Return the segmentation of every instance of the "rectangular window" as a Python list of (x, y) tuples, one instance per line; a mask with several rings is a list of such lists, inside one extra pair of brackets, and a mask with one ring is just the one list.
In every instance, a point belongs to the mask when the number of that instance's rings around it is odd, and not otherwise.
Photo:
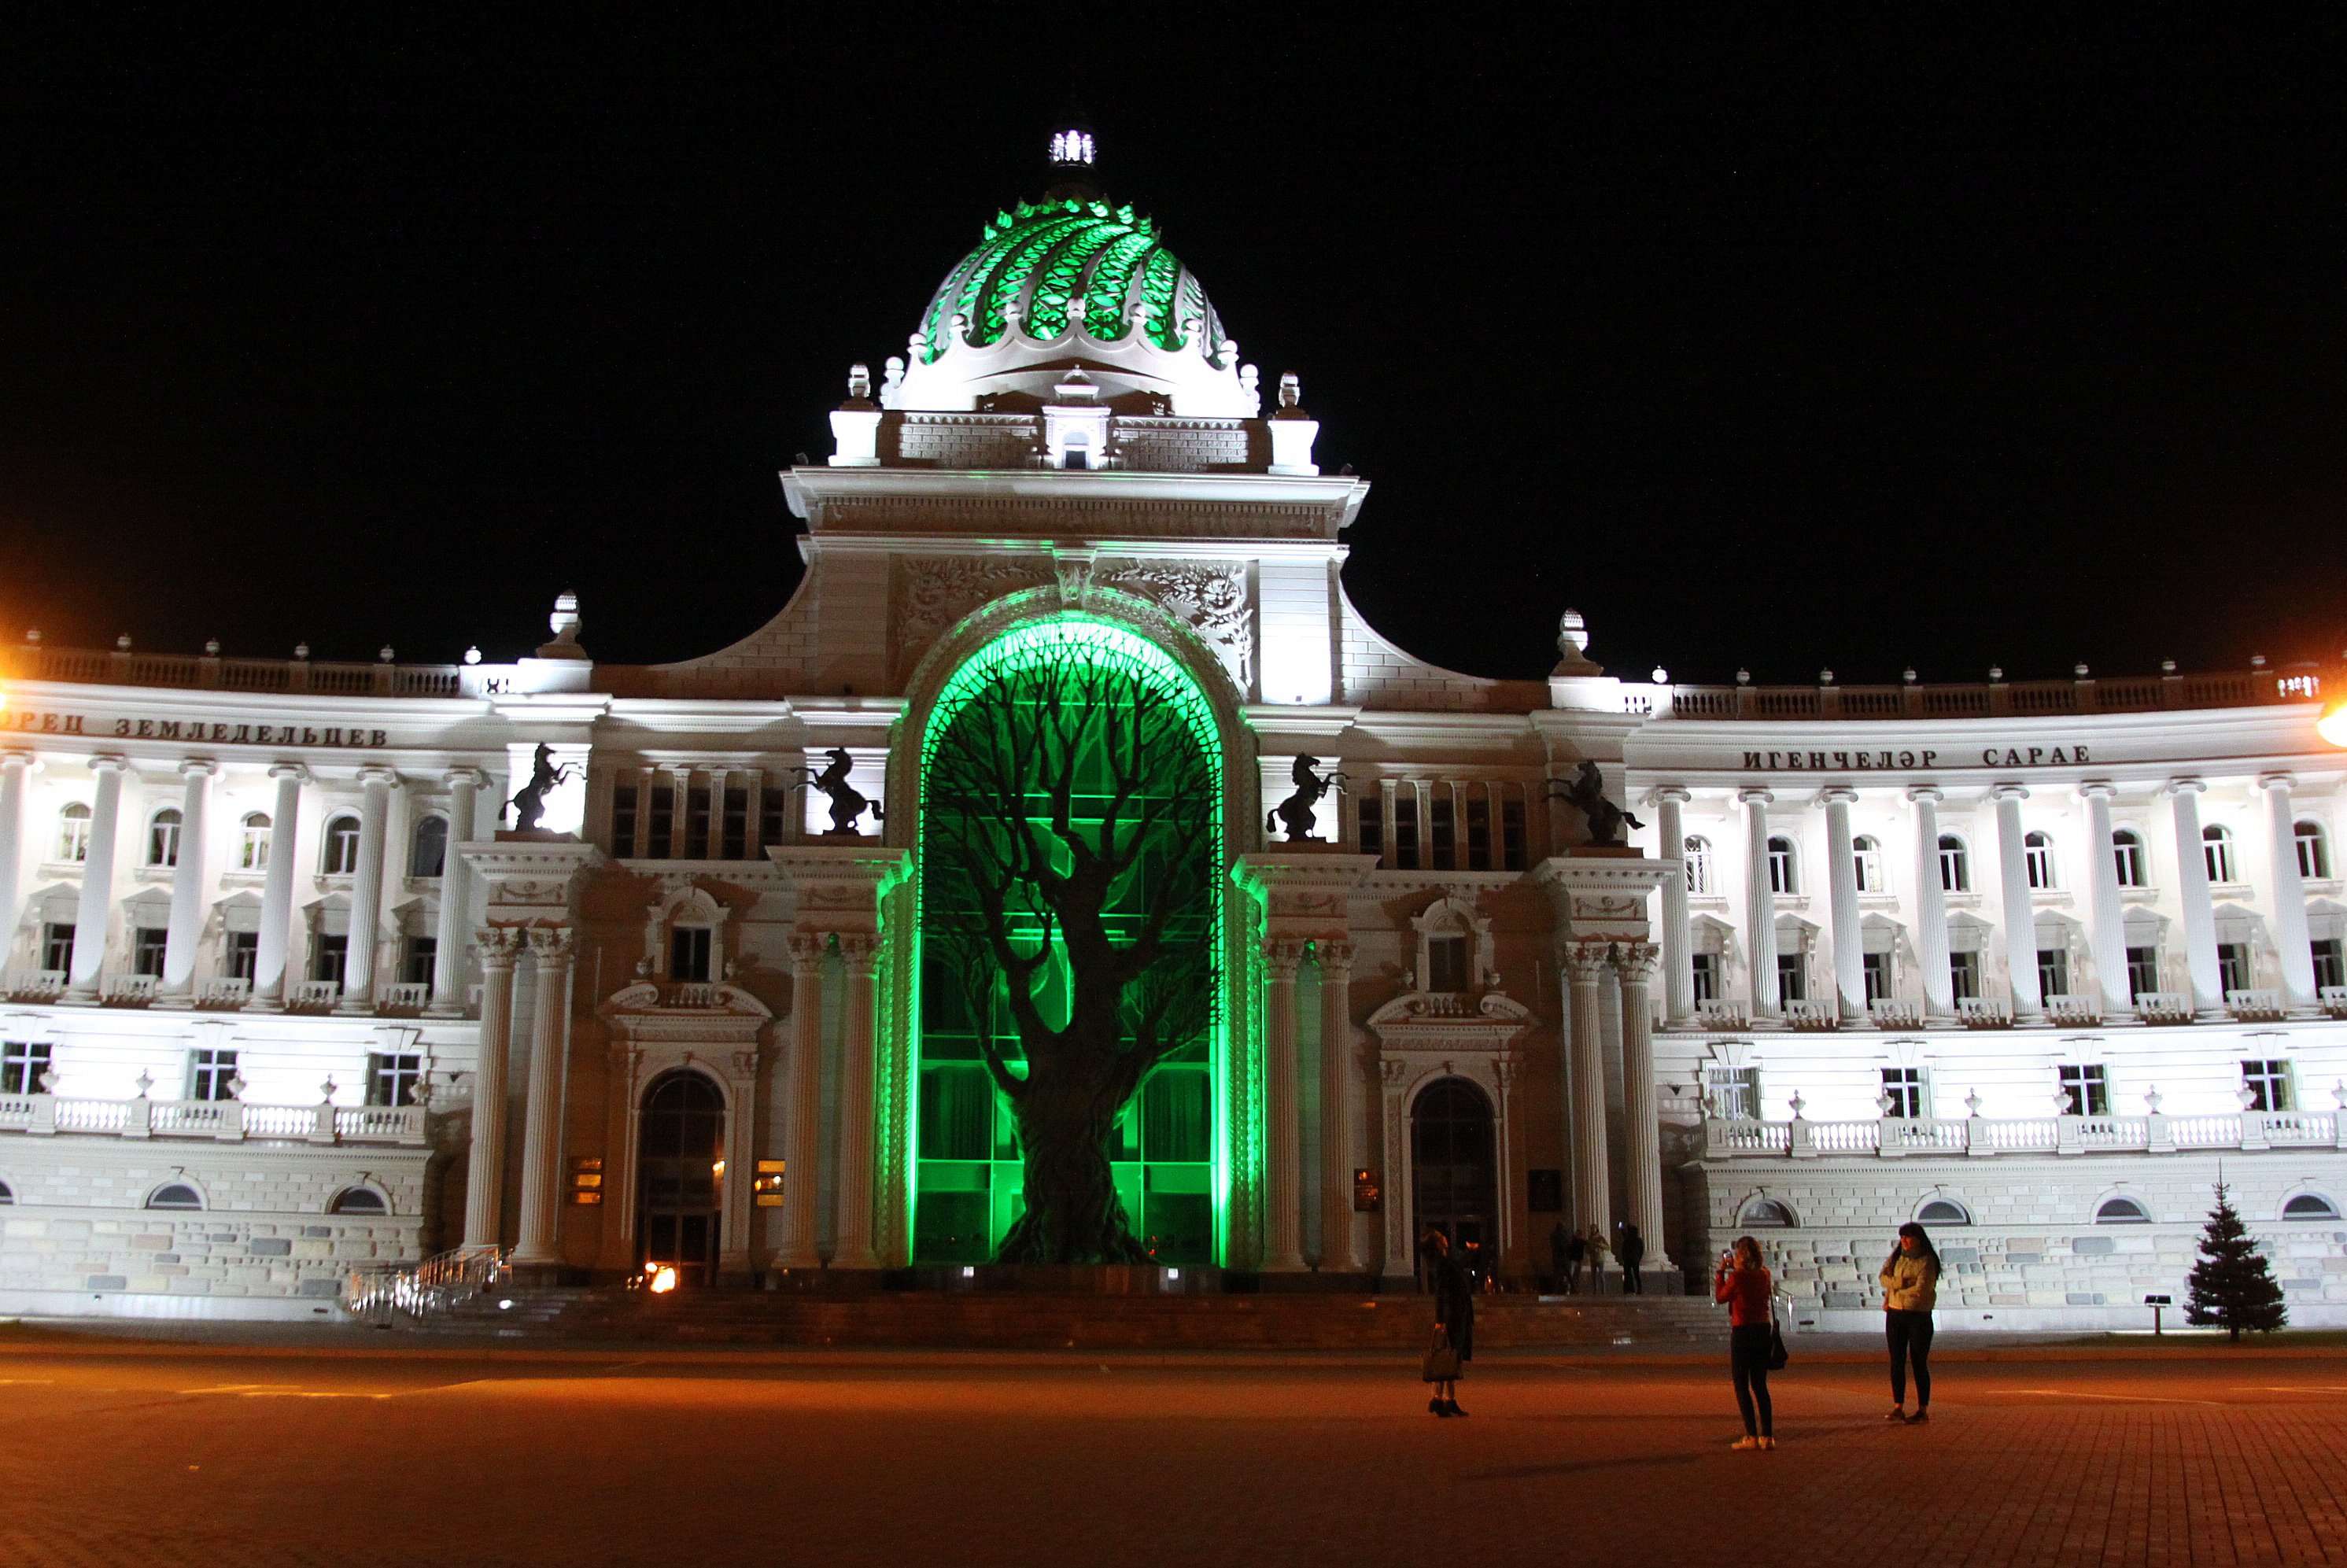
[(1428, 943), (1428, 990), (1431, 992), (1460, 992), (1469, 989), (1470, 982), (1467, 938), (1460, 937), (1430, 938)]
[(711, 945), (712, 931), (706, 927), (678, 927), (671, 932), (670, 979), (680, 981), (705, 982), (710, 979)]
[(1385, 841), (1384, 804), (1380, 796), (1363, 797), (1358, 804), (1358, 849), (1363, 855), (1382, 857)]
[(168, 943), (168, 929), (161, 927), (138, 927), (133, 928), (133, 973), (142, 976), (161, 977), (164, 971), (164, 962)]
[(1929, 1115), (1924, 1070), (1917, 1067), (1888, 1067), (1881, 1070), (1882, 1091), (1888, 1098), (1885, 1117), (1900, 1119), (1921, 1119)]
[(2127, 955), (2130, 1003), (2159, 989), (2159, 973), (2157, 949), (2152, 947), (2127, 947)]
[(666, 858), (678, 857), (674, 838), (674, 792), (663, 780), (652, 786), (650, 809), (646, 814), (648, 827), (642, 855), (647, 857)]
[(2115, 837), (2114, 851), (2117, 884), (2123, 887), (2140, 887), (2148, 885), (2144, 845), (2131, 832)]
[(0, 1044), (0, 1092), (14, 1095), (43, 1092), (43, 1076), (51, 1065), (51, 1045), (46, 1042), (7, 1041)]
[(41, 966), (44, 970), (68, 972), (72, 966), (76, 927), (73, 923), (46, 922), (42, 926)]
[(2314, 940), (2311, 945), (2315, 980), (2318, 987), (2334, 987), (2347, 984), (2347, 951), (2342, 951), (2342, 938), (2332, 938)]
[(785, 814), (791, 796), (786, 788), (778, 788), (769, 781), (762, 787), (759, 832), (759, 841), (762, 845), (780, 845), (786, 841)]
[(1767, 852), (1768, 870), (1772, 895), (1789, 896), (1797, 891), (1794, 849), (1788, 840), (1770, 839)]
[(311, 979), (333, 982), (339, 985), (344, 980), (348, 940), (347, 936), (322, 934), (317, 939), (313, 953)]
[(2048, 997), (2065, 996), (2069, 994), (2068, 954), (2066, 948), (2040, 948), (2036, 956), (2040, 994)]
[(224, 964), (229, 978), (252, 981), (257, 974), (258, 933), (250, 931), (231, 931), (225, 934)]
[(1979, 997), (1979, 955), (1974, 951), (1951, 952), (1950, 958), (1951, 990), (1952, 998), (1958, 1001)]
[(2249, 989), (2251, 985), (2252, 970), (2250, 947), (2244, 943), (2224, 943), (2218, 948), (2221, 989), (2228, 992)]
[(723, 859), (735, 860), (745, 858), (748, 852), (748, 791), (743, 788), (728, 788), (723, 792), (720, 852)]
[(1779, 953), (1777, 958), (1779, 999), (1783, 1001), (1807, 1000), (1807, 968), (1805, 956), (1799, 953)]
[(2247, 1109), (2253, 1112), (2287, 1112), (2295, 1108), (2287, 1060), (2270, 1059), (2242, 1061), (2243, 1082), (2251, 1098)]
[(610, 854), (617, 859), (635, 858), (637, 854), (638, 819), (640, 790), (636, 783), (621, 783), (614, 785), (613, 797)]
[(1691, 956), (1694, 1000), (1698, 1003), (1718, 999), (1720, 996), (1719, 979), (1719, 955), (1708, 953), (1697, 953)]
[(711, 838), (713, 786), (692, 789), (688, 794), (689, 815), (685, 857), (715, 858)]
[(1458, 868), (1453, 796), (1448, 789), (1437, 791), (1430, 804), (1430, 830), (1432, 839), (1433, 868), (1445, 870)]
[(369, 1055), (366, 1097), (366, 1104), (380, 1106), (405, 1106), (416, 1103), (416, 1091), (424, 1075), (423, 1056), (416, 1054), (377, 1054)]
[(1488, 800), (1471, 794), (1465, 803), (1467, 842), (1467, 869), (1486, 872), (1492, 868), (1491, 824)]
[(1528, 863), (1525, 805), (1522, 798), (1503, 797), (1501, 805), (1502, 870), (1516, 871), (1524, 870)]
[(1887, 952), (1863, 954), (1863, 978), (1865, 999), (1869, 1002), (1891, 999), (1894, 996), (1892, 965), (1892, 955)]
[(238, 1053), (235, 1050), (205, 1048), (192, 1050), (190, 1054), (189, 1097), (200, 1102), (223, 1102), (232, 1099), (231, 1081), (236, 1076)]
[(2109, 1114), (2109, 1092), (2106, 1068), (2100, 1064), (2065, 1064), (2057, 1067), (2058, 1087), (2065, 1096), (2066, 1114), (2101, 1116)]
[(436, 937), (408, 937), (404, 942), (401, 981), (410, 984), (430, 984), (434, 979), (437, 943)]
[(1706, 1072), (1709, 1114), (1723, 1120), (1758, 1121), (1760, 1116), (1760, 1102), (1758, 1068), (1749, 1067), (1707, 1067)]
[(1393, 824), (1394, 855), (1393, 864), (1397, 868), (1414, 870), (1419, 867), (1419, 848), (1416, 804), (1414, 800), (1407, 803), (1398, 802)]

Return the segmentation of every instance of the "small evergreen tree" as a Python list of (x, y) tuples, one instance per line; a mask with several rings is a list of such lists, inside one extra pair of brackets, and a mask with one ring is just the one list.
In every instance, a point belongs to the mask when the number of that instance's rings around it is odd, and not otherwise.
[(2215, 1188), (2216, 1201), (2200, 1242), (2200, 1258), (2189, 1275), (2187, 1321), (2195, 1326), (2222, 1326), (2231, 1340), (2237, 1343), (2244, 1330), (2271, 1333), (2286, 1325), (2282, 1290), (2229, 1201), (2228, 1185), (2220, 1182)]

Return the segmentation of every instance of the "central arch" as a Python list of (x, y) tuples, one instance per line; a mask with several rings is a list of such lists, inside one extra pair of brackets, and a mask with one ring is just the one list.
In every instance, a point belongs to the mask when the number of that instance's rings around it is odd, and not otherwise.
[(637, 1268), (654, 1263), (674, 1266), (683, 1284), (708, 1285), (716, 1281), (721, 1239), (725, 1110), (721, 1090), (702, 1073), (680, 1068), (659, 1075), (645, 1089), (639, 1127), (636, 1167), (638, 1190)]
[(1462, 1077), (1438, 1078), (1419, 1092), (1411, 1108), (1412, 1229), (1420, 1236), (1430, 1228), (1442, 1228), (1461, 1258), (1486, 1274), (1497, 1267), (1501, 1242), (1498, 1201), (1498, 1143), (1493, 1105), (1479, 1086)]

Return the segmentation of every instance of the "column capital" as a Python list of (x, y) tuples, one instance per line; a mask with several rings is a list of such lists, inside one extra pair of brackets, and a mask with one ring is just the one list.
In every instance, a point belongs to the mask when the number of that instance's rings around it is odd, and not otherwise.
[(94, 772), (120, 772), (128, 771), (131, 765), (128, 757), (115, 753), (101, 753), (88, 758), (87, 766)]
[(1988, 793), (1989, 799), (2001, 803), (2010, 800), (2016, 802), (2029, 798), (2029, 792), (2024, 786), (2011, 782), (1993, 785)]
[(2204, 793), (2207, 787), (2205, 780), (2198, 776), (2188, 775), (2171, 778), (2165, 788), (2171, 794)]
[(1294, 979), (1300, 965), (1304, 944), (1298, 939), (1284, 938), (1269, 938), (1263, 941), (1261, 949), (1270, 978), (1276, 981)]
[(523, 939), (522, 927), (493, 925), (476, 928), (473, 939), (485, 968), (509, 969), (517, 959)]
[(1325, 973), (1331, 971), (1350, 971), (1356, 957), (1356, 945), (1349, 940), (1331, 939), (1315, 939), (1314, 951)]
[(2109, 780), (2089, 780), (2082, 783), (2078, 787), (2078, 794), (2082, 799), (2100, 799), (2107, 801), (2115, 798), (2116, 792), (2115, 784)]
[(810, 968), (820, 964), (828, 950), (829, 933), (808, 930), (794, 930), (788, 934), (787, 944), (795, 967), (803, 966)]
[(1613, 951), (1614, 961), (1624, 984), (1649, 984), (1656, 975), (1662, 950), (1658, 944), (1643, 941), (1624, 941), (1614, 945)]
[(1775, 799), (1773, 793), (1764, 786), (1747, 786), (1737, 790), (1737, 798), (1739, 804), (1747, 805), (1756, 804), (1767, 805), (1773, 803)]
[(267, 775), (275, 780), (292, 780), (305, 784), (311, 782), (311, 775), (307, 768), (300, 763), (281, 763), (272, 765)]
[(576, 930), (569, 926), (539, 926), (526, 927), (526, 937), (533, 959), (542, 967), (568, 967), (575, 958)]
[(1847, 805), (1857, 802), (1859, 795), (1855, 789), (1847, 785), (1834, 785), (1819, 790), (1818, 797), (1820, 804), (1839, 804)]
[(2294, 774), (2286, 770), (2279, 770), (2260, 774), (2257, 781), (2259, 787), (2265, 790), (2287, 793), (2296, 787), (2298, 781)]
[(1604, 938), (1587, 938), (1566, 944), (1560, 948), (1560, 958), (1573, 986), (1594, 985), (1601, 980), (1611, 959), (1612, 943)]
[(839, 951), (849, 974), (859, 977), (872, 973), (879, 949), (879, 936), (871, 932), (844, 932), (837, 935)]
[(487, 774), (481, 770), (467, 766), (456, 766), (447, 770), (442, 774), (441, 782), (445, 787), (485, 787), (488, 782)]
[(215, 776), (220, 770), (220, 765), (215, 758), (187, 758), (180, 763), (179, 770), (184, 777)]
[(1686, 804), (1692, 801), (1692, 792), (1686, 786), (1673, 784), (1655, 786), (1648, 792), (1648, 800), (1658, 803), (1668, 802)]
[(1946, 798), (1943, 791), (1935, 785), (1921, 784), (1911, 786), (1905, 791), (1905, 798), (1911, 803), (1926, 803), (1938, 804)]
[(401, 780), (395, 769), (384, 764), (369, 764), (359, 768), (356, 777), (362, 784), (380, 784), (389, 787), (396, 787)]
[(28, 751), (10, 750), (5, 752), (0, 752), (0, 767), (22, 767), (30, 770), (39, 765), (39, 759), (36, 753)]

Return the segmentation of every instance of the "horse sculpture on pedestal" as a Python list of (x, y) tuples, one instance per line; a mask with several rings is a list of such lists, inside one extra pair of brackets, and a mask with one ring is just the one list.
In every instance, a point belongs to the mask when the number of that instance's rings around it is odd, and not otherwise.
[(813, 788), (827, 796), (832, 821), (829, 835), (860, 835), (858, 818), (868, 808), (878, 823), (886, 819), (882, 808), (853, 787), (848, 781), (854, 759), (844, 747), (827, 751), (828, 764), (820, 772), (802, 766), (793, 771), (805, 776), (791, 786), (794, 790)]
[(1347, 775), (1340, 772), (1317, 773), (1318, 759), (1306, 754), (1297, 757), (1291, 771), (1296, 791), (1266, 815), (1266, 834), (1284, 825), (1288, 843), (1309, 841), (1315, 823), (1316, 807), (1322, 796), (1346, 781)]

